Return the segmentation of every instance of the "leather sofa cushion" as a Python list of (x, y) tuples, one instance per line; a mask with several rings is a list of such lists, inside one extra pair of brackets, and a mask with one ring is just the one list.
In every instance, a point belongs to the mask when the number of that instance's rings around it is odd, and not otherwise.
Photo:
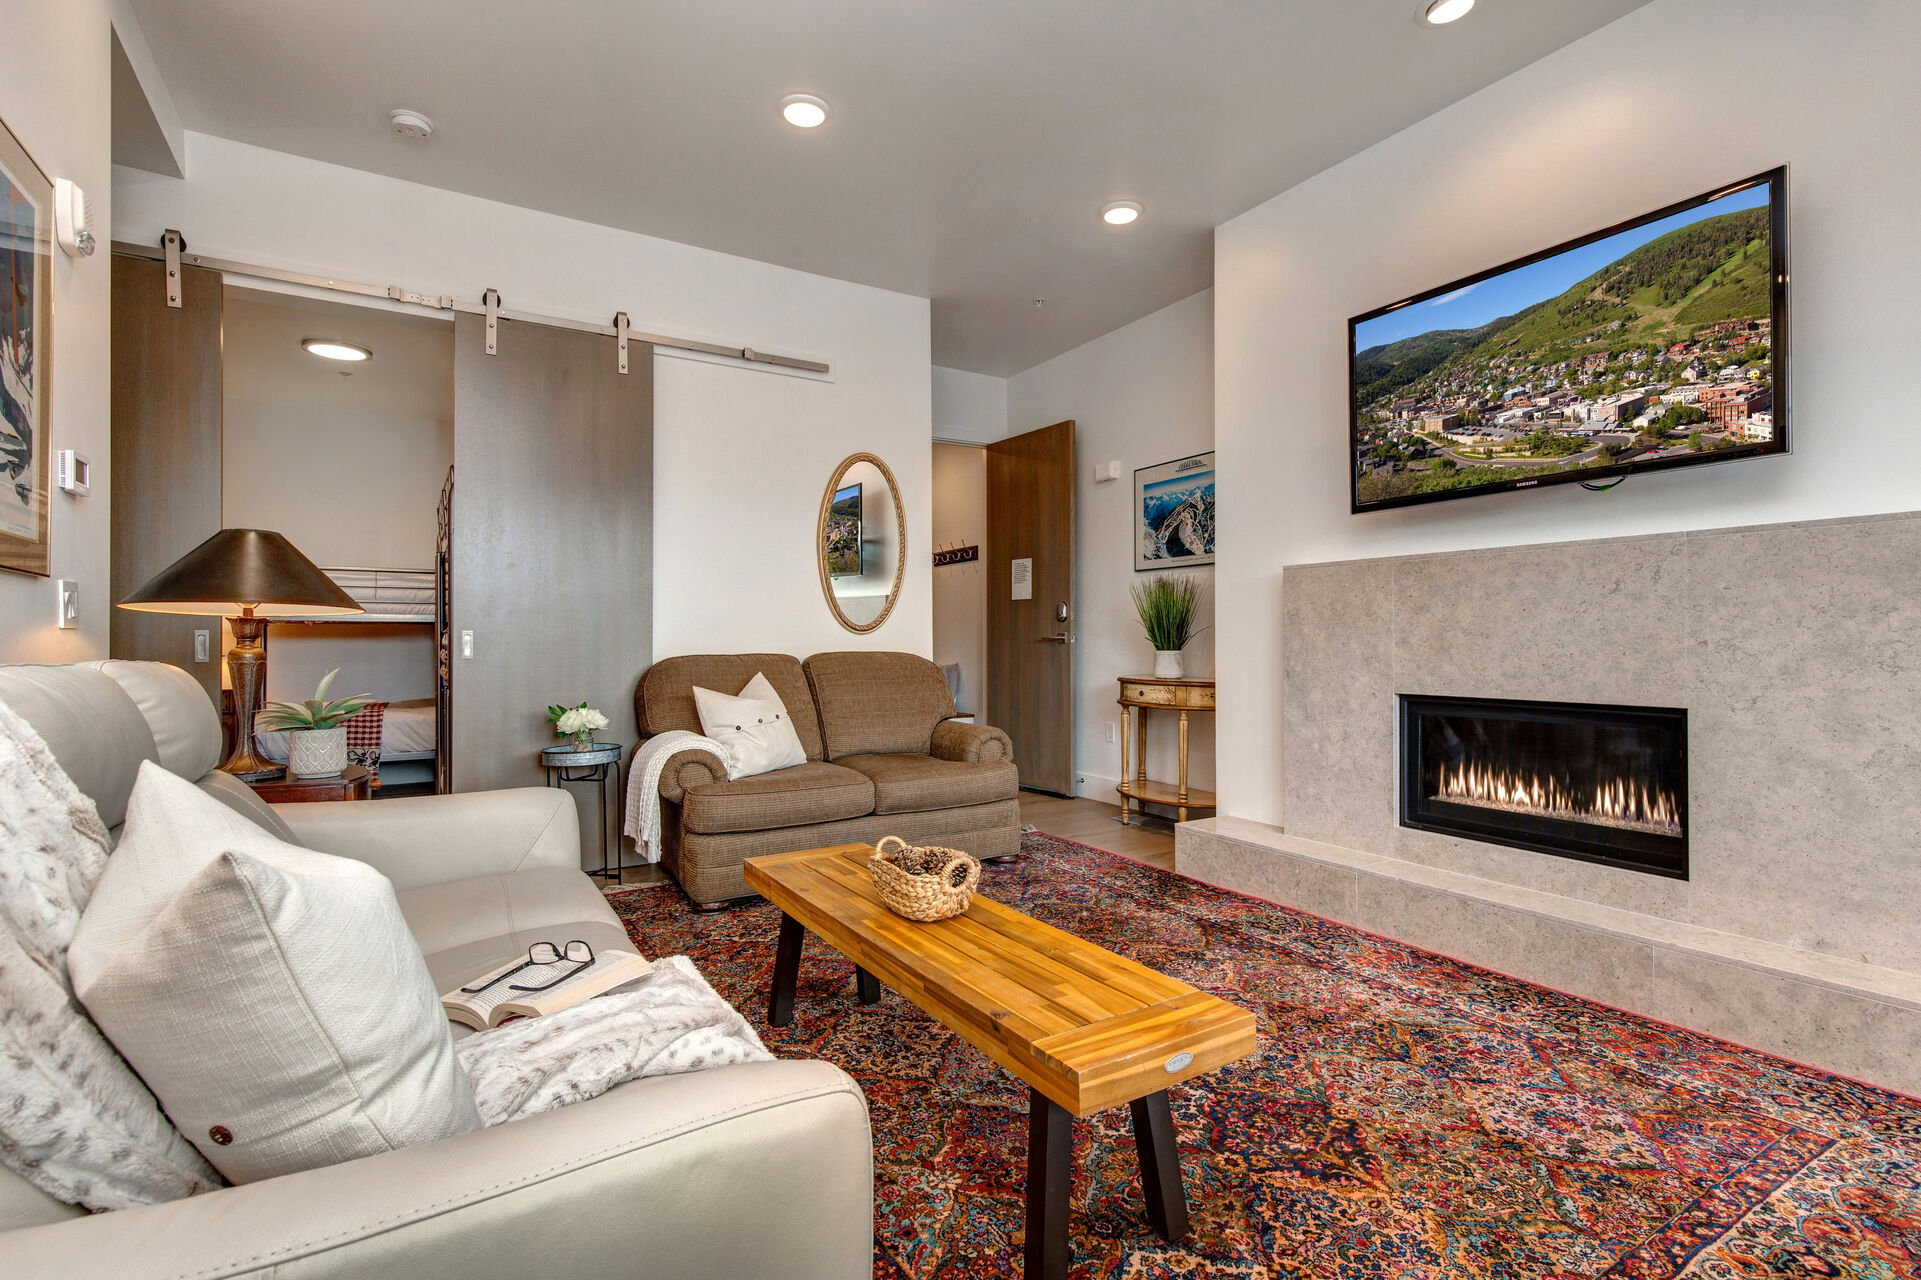
[(952, 696), (937, 665), (917, 655), (893, 652), (836, 652), (813, 655), (803, 664), (820, 718), (827, 760), (837, 761), (849, 755), (929, 753), (934, 726), (957, 713)]
[(881, 814), (913, 813), (969, 806), (1018, 797), (1018, 771), (1011, 762), (961, 762), (940, 760), (925, 755), (879, 754), (843, 757), (836, 762), (839, 766), (861, 773), (873, 781), (875, 796), (874, 812)]
[(864, 774), (832, 764), (812, 762), (733, 781), (717, 782), (688, 789), (683, 804), (683, 820), (687, 830), (707, 834), (762, 831), (863, 816), (874, 812), (875, 788)]
[(697, 686), (736, 696), (757, 672), (765, 674), (783, 702), (809, 760), (823, 759), (823, 742), (812, 694), (800, 662), (792, 656), (779, 654), (744, 654), (740, 655), (688, 655), (664, 659), (652, 665), (636, 687), (635, 708), (641, 736), (650, 737), (671, 730), (703, 732), (691, 689)]
[(106, 659), (82, 664), (112, 678), (135, 703), (152, 732), (162, 767), (191, 782), (200, 778), (220, 763), (223, 731), (213, 700), (199, 682), (180, 667), (161, 662)]
[(95, 805), (102, 823), (116, 830), (124, 820), (129, 799), (142, 761), (160, 761), (154, 735), (135, 701), (108, 674), (78, 666), (0, 666), (0, 699), (30, 724), (44, 740), (64, 772)]

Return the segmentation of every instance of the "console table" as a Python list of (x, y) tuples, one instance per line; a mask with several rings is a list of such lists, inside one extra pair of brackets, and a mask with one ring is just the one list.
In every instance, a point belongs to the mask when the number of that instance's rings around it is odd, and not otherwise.
[[(1188, 788), (1189, 734), (1189, 713), (1215, 711), (1215, 682), (1211, 679), (1134, 676), (1119, 678), (1119, 704), (1122, 710), (1121, 743), (1121, 823), (1127, 825), (1134, 804), (1151, 803), (1177, 808), (1179, 822), (1187, 822), (1189, 808), (1216, 809), (1215, 793)], [(1149, 780), (1146, 775), (1145, 712), (1149, 710), (1170, 710), (1178, 713), (1178, 777), (1175, 783)], [(1130, 776), (1130, 737), (1133, 744), (1134, 773)]]

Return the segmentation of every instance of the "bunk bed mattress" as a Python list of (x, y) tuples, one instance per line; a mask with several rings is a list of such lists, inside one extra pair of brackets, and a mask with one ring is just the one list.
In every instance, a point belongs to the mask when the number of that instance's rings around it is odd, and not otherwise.
[[(386, 705), (381, 734), (381, 760), (382, 764), (433, 759), (437, 753), (436, 704), (432, 697), (391, 702)], [(288, 733), (255, 729), (255, 748), (261, 756), (278, 764), (288, 760)]]

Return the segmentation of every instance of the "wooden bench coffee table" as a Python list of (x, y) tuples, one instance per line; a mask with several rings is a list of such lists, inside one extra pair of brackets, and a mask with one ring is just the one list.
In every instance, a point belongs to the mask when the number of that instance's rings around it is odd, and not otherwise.
[(1167, 1088), (1251, 1054), (1256, 1048), (1255, 1017), (1249, 1012), (977, 894), (966, 913), (946, 921), (919, 924), (896, 916), (881, 903), (866, 868), (871, 846), (852, 844), (745, 860), (745, 883), (783, 910), (768, 1017), (775, 1027), (790, 1024), (804, 931), (812, 933), (855, 962), (860, 1001), (874, 1004), (883, 982), (1030, 1086), (1024, 1276), (1029, 1280), (1061, 1280), (1068, 1272), (1073, 1119), (1129, 1104), (1150, 1223), (1169, 1242), (1187, 1234), (1188, 1218)]

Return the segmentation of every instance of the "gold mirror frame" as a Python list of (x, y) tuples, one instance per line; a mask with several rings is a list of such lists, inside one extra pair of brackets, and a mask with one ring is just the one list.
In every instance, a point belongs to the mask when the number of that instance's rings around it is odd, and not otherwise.
[[(858, 634), (872, 633), (887, 621), (899, 600), (903, 583), (908, 549), (903, 499), (898, 481), (891, 469), (881, 458), (870, 453), (859, 452), (847, 456), (834, 470), (823, 494), (816, 525), (815, 550), (821, 588), (835, 618), (845, 629)], [(827, 520), (840, 482), (851, 467), (862, 462), (870, 463), (879, 471), (889, 487), (896, 523), (896, 561), (891, 585), (884, 606), (872, 622), (856, 623), (847, 618), (834, 592), (826, 560), (824, 544)]]

